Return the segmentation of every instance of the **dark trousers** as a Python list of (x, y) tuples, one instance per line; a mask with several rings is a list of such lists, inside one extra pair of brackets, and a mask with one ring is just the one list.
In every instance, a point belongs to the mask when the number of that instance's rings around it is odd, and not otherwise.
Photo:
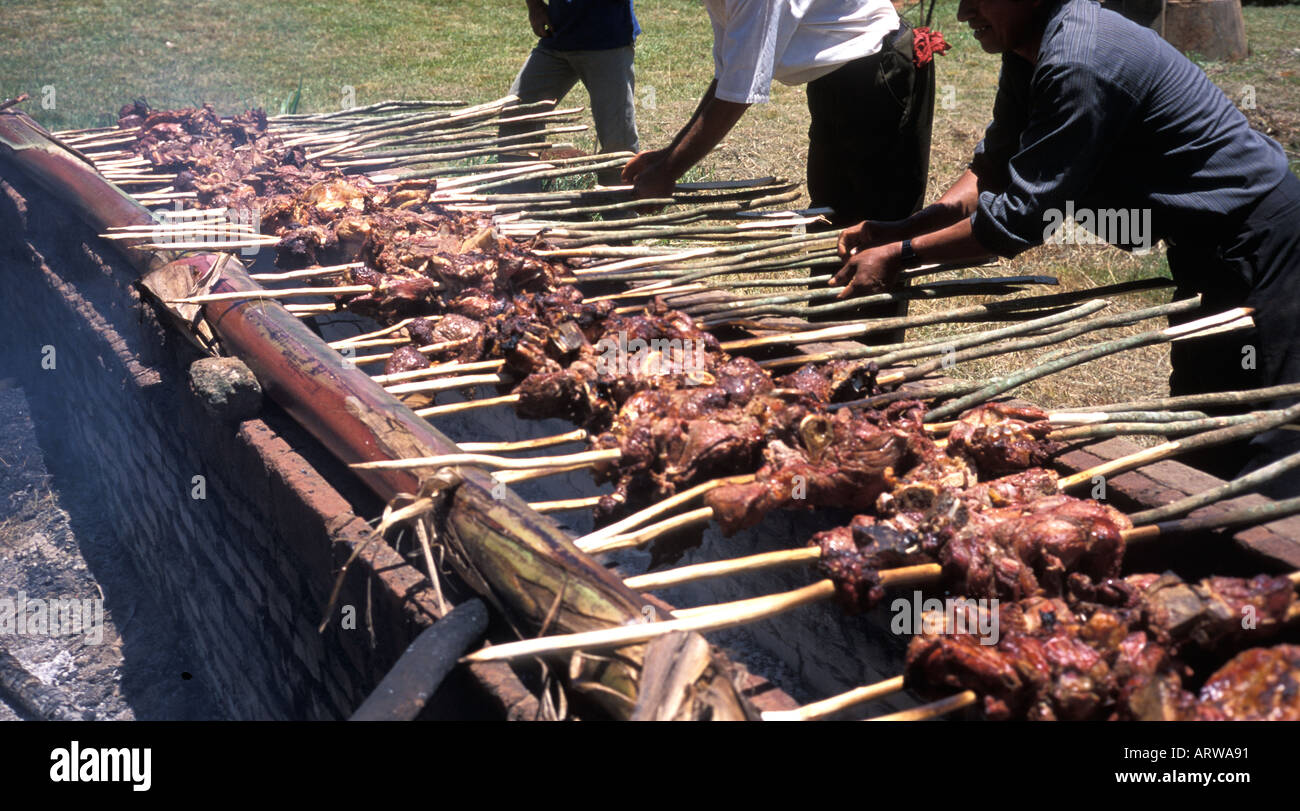
[(899, 220), (923, 207), (927, 183), (935, 91), (934, 62), (920, 69), (913, 64), (912, 28), (904, 22), (876, 54), (855, 60), (808, 84), (807, 97), (811, 119), (807, 171), (808, 190), (813, 206), (834, 208), (833, 224), (842, 228), (866, 220)]
[[(928, 174), (935, 91), (935, 65), (917, 68), (913, 61), (913, 29), (904, 21), (899, 30), (887, 37), (880, 51), (844, 65), (806, 86), (810, 118), (807, 184), (812, 206), (833, 208), (830, 228), (841, 229), (865, 220), (900, 220), (919, 210), (924, 205)], [(815, 322), (857, 320), (907, 315), (907, 302), (874, 305), (809, 316)], [(903, 330), (868, 335), (863, 341), (869, 344), (903, 341)], [(813, 272), (825, 273), (825, 266)]]
[[(1227, 235), (1211, 241), (1192, 237), (1170, 240), (1168, 256), (1173, 279), (1178, 283), (1176, 298), (1202, 293), (1203, 306), (1200, 312), (1178, 318), (1179, 323), (1236, 306), (1254, 307), (1255, 328), (1180, 342), (1171, 345), (1170, 394), (1178, 395), (1257, 388), (1300, 382), (1300, 180), (1290, 174), (1241, 219), (1227, 227)], [(1189, 461), (1221, 478), (1230, 478), (1300, 450), (1300, 432), (1278, 428), (1236, 445), (1205, 450)], [(1300, 496), (1300, 473), (1294, 470), (1265, 488), (1265, 492), (1276, 497)], [(1253, 409), (1286, 407), (1300, 401), (1300, 397), (1249, 406)]]

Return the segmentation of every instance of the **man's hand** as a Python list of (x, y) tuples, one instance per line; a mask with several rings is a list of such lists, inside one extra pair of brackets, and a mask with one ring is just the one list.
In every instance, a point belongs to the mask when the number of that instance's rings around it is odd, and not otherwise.
[(857, 225), (844, 229), (841, 233), (837, 245), (838, 253), (841, 259), (848, 259), (854, 252), (896, 241), (898, 237), (893, 233), (895, 229), (893, 223), (870, 221), (863, 221)]
[(661, 149), (642, 152), (629, 161), (622, 170), (622, 181), (634, 186), (633, 196), (639, 199), (671, 197), (675, 189), (676, 179), (670, 171), (667, 159), (670, 149)]
[(902, 268), (900, 242), (863, 249), (849, 257), (841, 269), (834, 276), (831, 284), (847, 285), (837, 296), (837, 300), (859, 295), (884, 292), (893, 287)]
[(534, 34), (540, 38), (545, 38), (551, 36), (552, 32), (550, 25), (548, 8), (544, 2), (537, 0), (528, 2), (529, 14), (529, 21)]

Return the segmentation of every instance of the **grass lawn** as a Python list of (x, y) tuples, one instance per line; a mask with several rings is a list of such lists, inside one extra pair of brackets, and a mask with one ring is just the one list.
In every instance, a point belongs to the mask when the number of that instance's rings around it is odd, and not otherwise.
[[(211, 102), (223, 114), (259, 105), (274, 115), (302, 83), (301, 113), (338, 109), (347, 98), (361, 105), (388, 98), (457, 98), (476, 103), (503, 95), (533, 42), (522, 0), (338, 0), (334, 2), (217, 0), (102, 1), (71, 3), (41, 0), (0, 5), (0, 99), (27, 92), (35, 99), (24, 107), (50, 129), (110, 124), (119, 106), (139, 96), (160, 108)], [(693, 0), (657, 0), (637, 5), (643, 34), (637, 45), (638, 119), (643, 149), (664, 145), (690, 114), (712, 75), (710, 27), (703, 9)], [(1300, 168), (1300, 5), (1245, 8), (1251, 57), (1239, 63), (1201, 63), (1209, 75), (1242, 107), (1255, 125), (1284, 144)], [(943, 31), (954, 50), (938, 58), (939, 103), (935, 115), (930, 194), (935, 197), (960, 175), (987, 122), (997, 81), (998, 58), (984, 53), (956, 17), (956, 0), (939, 1), (933, 26)], [(724, 144), (699, 166), (698, 176), (718, 178), (781, 175), (802, 181), (806, 154), (807, 113), (802, 88), (776, 85), (770, 103), (752, 108)], [(1047, 405), (1080, 405), (1162, 392), (1167, 374), (1167, 349), (1153, 348), (1101, 361), (1021, 390)], [(1107, 247), (1044, 247), (991, 270), (990, 274), (1039, 273), (1060, 276), (1063, 286), (1073, 288), (1168, 272), (1161, 253), (1136, 258)], [(1033, 358), (1003, 358), (953, 369), (958, 376), (986, 376)], [(1163, 300), (1168, 294), (1155, 294), (1133, 305)], [(575, 104), (586, 103), (580, 88), (569, 99)]]

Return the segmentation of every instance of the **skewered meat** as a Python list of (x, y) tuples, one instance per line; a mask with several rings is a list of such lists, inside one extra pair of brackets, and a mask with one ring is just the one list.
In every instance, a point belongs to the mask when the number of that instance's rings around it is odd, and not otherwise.
[[(992, 482), (979, 488), (973, 497), (953, 489), (944, 489), (925, 511), (904, 511), (882, 518), (856, 517), (847, 536), (837, 529), (817, 534), (809, 544), (822, 547), (821, 571), (835, 581), (842, 604), (850, 611), (870, 609), (883, 595), (879, 585), (878, 570), (933, 561), (942, 564), (946, 582), (959, 593), (982, 598), (1018, 599), (1043, 592), (1053, 595), (1065, 594), (1066, 576), (1073, 571), (1099, 580), (1117, 577), (1124, 550), (1122, 531), (1132, 526), (1124, 516), (1108, 506), (1063, 495), (1030, 491), (1031, 499), (995, 508), (985, 501), (989, 492), (1004, 492), (1020, 484), (1051, 481), (1050, 477), (1020, 475), (1009, 483)], [(864, 526), (873, 526), (873, 533), (861, 531)]]
[(1241, 652), (1211, 676), (1202, 688), (1191, 718), (1195, 720), (1275, 720), (1300, 721), (1300, 646), (1283, 644), (1270, 648), (1258, 648)]
[(1080, 572), (1096, 580), (1118, 576), (1124, 550), (1122, 531), (1132, 526), (1125, 516), (1107, 505), (1055, 494), (1021, 505), (970, 512), (969, 518), (940, 548), (938, 557), (953, 588), (962, 593), (1016, 599), (1046, 589), (1058, 595), (1064, 591), (1064, 579), (1069, 572)]
[(1294, 585), (1286, 578), (1261, 575), (1248, 579), (1229, 577), (1211, 577), (1191, 584), (1171, 573), (1133, 575), (1123, 579), (1093, 583), (1084, 578), (1072, 578), (1068, 591), (1078, 599), (1141, 611), (1144, 625), (1165, 639), (1194, 644), (1200, 649), (1219, 650), (1237, 645), (1245, 638), (1253, 642), (1270, 636), (1300, 617), (1300, 601), (1296, 597)]
[(775, 380), (777, 386), (806, 392), (818, 401), (828, 403), (858, 399), (880, 393), (875, 381), (879, 368), (874, 362), (834, 360), (818, 364), (804, 364), (791, 373)]
[[(926, 612), (923, 633), (912, 640), (907, 651), (905, 679), (915, 686), (975, 690), (980, 696), (985, 716), (996, 721), (1023, 717), (1032, 720), (1082, 720), (1099, 717), (1115, 704), (1119, 683), (1111, 666), (1129, 630), (1122, 616), (1102, 608), (1087, 616), (1078, 615), (1062, 599), (1035, 597), (1019, 602), (987, 607), (968, 602), (952, 612)], [(981, 613), (996, 612), (998, 636), (995, 644), (985, 644), (967, 629), (990, 626), (990, 618), (975, 616)]]
[(763, 451), (767, 462), (758, 472), (757, 481), (747, 484), (729, 485), (710, 491), (705, 498), (722, 530), (729, 534), (755, 524), (770, 510), (782, 507), (832, 506), (862, 510), (869, 509), (886, 487), (888, 473), (902, 464), (908, 451), (908, 433), (896, 428), (883, 428), (843, 408), (831, 416), (815, 413), (805, 416), (798, 429), (798, 443), (792, 446), (775, 439)]
[(972, 409), (961, 416), (948, 435), (948, 453), (967, 456), (982, 473), (994, 476), (1035, 467), (1042, 467), (1047, 461), (1053, 446), (1045, 440), (1051, 429), (1047, 413), (1036, 408), (1014, 406), (1001, 403), (990, 403)]
[(395, 350), (385, 363), (384, 374), (391, 374), (427, 368), (431, 365), (427, 357), (411, 345), (402, 345)]
[[(1204, 634), (1202, 622), (1172, 622), (1163, 608), (1168, 596), (1160, 594), (1176, 584), (1185, 585), (1211, 604), (1195, 614), (1215, 614), (1214, 601), (1229, 593), (1232, 606), (1268, 606), (1269, 619), (1237, 636), (1255, 643), (1273, 633), (1279, 623), (1298, 617), (1293, 585), (1284, 578), (1209, 578), (1194, 585), (1184, 584), (1172, 575), (1141, 575), (1094, 585), (1081, 576), (1072, 580), (1071, 594), (1060, 597), (1039, 596), (993, 606), (967, 601), (951, 610), (925, 613), (921, 633), (909, 643), (905, 676), (909, 684), (921, 688), (973, 689), (980, 694), (986, 718), (1071, 719), (1101, 718), (1154, 720), (1295, 718), (1300, 711), (1300, 648), (1287, 645), (1246, 651), (1208, 679), (1198, 698), (1183, 688), (1192, 671), (1175, 658), (1181, 651), (1214, 649), (1224, 637)], [(996, 640), (983, 639), (972, 629), (996, 627)], [(1104, 605), (1088, 599), (1099, 596), (1122, 604)]]

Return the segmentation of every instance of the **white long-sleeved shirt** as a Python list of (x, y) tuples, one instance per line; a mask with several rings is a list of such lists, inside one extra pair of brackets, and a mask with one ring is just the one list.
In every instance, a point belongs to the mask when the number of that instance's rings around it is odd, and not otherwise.
[(885, 37), (899, 27), (899, 18), (889, 0), (702, 0), (713, 25), (716, 98), (739, 103), (767, 102), (773, 79), (788, 85), (807, 83), (829, 73), (845, 63), (879, 52)]

